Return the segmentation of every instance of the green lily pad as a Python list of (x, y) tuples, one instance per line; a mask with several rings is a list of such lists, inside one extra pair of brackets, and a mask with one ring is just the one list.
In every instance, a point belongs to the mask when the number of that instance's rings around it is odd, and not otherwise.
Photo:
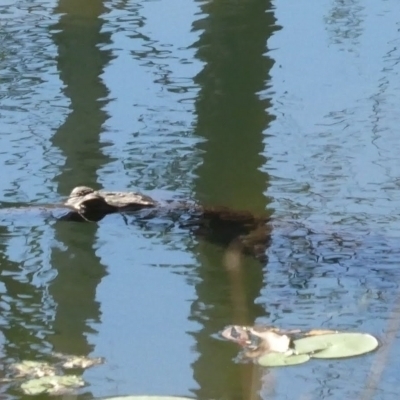
[(259, 357), (258, 362), (261, 366), (270, 367), (274, 367), (294, 365), (301, 364), (307, 362), (311, 357), (307, 354), (298, 354), (286, 355), (283, 353), (278, 353), (272, 352)]
[(84, 386), (84, 382), (82, 378), (74, 375), (68, 375), (64, 376), (46, 376), (36, 379), (32, 379), (25, 382), (21, 385), (21, 388), (24, 393), (30, 395), (36, 395), (40, 394), (45, 393), (52, 395), (62, 394), (70, 392), (73, 389)]
[(308, 354), (312, 357), (317, 358), (342, 358), (360, 355), (373, 351), (378, 347), (378, 341), (374, 336), (362, 333), (336, 333), (332, 334), (327, 334), (302, 338), (294, 341), (295, 348), (298, 354)]

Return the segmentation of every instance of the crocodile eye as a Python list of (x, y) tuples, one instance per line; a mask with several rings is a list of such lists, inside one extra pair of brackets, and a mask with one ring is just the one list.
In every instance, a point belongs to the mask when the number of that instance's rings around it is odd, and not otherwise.
[(70, 194), (70, 197), (82, 197), (86, 195), (94, 192), (94, 190), (92, 188), (84, 186), (78, 186), (73, 189)]

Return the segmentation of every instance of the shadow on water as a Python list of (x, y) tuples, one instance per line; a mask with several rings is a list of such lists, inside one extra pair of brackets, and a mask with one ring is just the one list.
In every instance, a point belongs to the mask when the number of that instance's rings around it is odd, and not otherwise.
[[(109, 42), (109, 35), (101, 32), (103, 23), (101, 15), (106, 11), (102, 0), (96, 0), (88, 2), (60, 0), (55, 12), (62, 14), (58, 23), (52, 27), (54, 40), (58, 50), (57, 64), (60, 76), (65, 85), (64, 93), (71, 101), (71, 110), (65, 122), (59, 128), (52, 138), (52, 144), (61, 150), (65, 158), (65, 163), (60, 174), (55, 178), (61, 195), (67, 195), (73, 187), (83, 183), (97, 188), (97, 171), (110, 160), (103, 154), (100, 142), (100, 134), (107, 115), (102, 109), (108, 92), (101, 80), (100, 75), (111, 58), (109, 52), (101, 50), (100, 46)], [(95, 299), (97, 285), (106, 274), (104, 267), (95, 253), (96, 243), (97, 224), (86, 224), (57, 222), (54, 226), (56, 239), (62, 244), (63, 249), (52, 249), (51, 262), (57, 272), (57, 276), (50, 285), (49, 292), (58, 306), (53, 325), (54, 333), (48, 338), (56, 352), (87, 355), (94, 349), (88, 341), (88, 335), (100, 321), (99, 303)]]
[[(258, 213), (266, 212), (268, 201), (265, 195), (269, 179), (268, 175), (259, 170), (266, 160), (261, 154), (264, 148), (263, 133), (273, 117), (268, 114), (269, 102), (260, 98), (258, 92), (265, 89), (265, 82), (273, 63), (265, 54), (267, 39), (276, 30), (273, 14), (269, 13), (272, 4), (261, 0), (234, 3), (227, 1), (209, 2), (202, 7), (204, 18), (193, 23), (193, 29), (202, 31), (198, 40), (194, 45), (197, 49), (197, 57), (206, 64), (195, 80), (201, 89), (195, 104), (197, 116), (196, 133), (207, 140), (199, 146), (203, 151), (203, 163), (198, 169), (195, 183), (196, 199), (205, 204), (223, 204), (235, 209), (246, 209)], [(197, 297), (192, 306), (192, 319), (200, 323), (202, 327), (199, 331), (192, 333), (197, 343), (198, 358), (193, 365), (194, 375), (201, 388), (195, 392), (198, 398), (247, 399), (257, 396), (257, 389), (252, 387), (253, 379), (259, 380), (255, 369), (250, 365), (235, 365), (232, 361), (236, 351), (230, 346), (216, 341), (215, 337), (222, 328), (229, 324), (252, 324), (258, 316), (266, 315), (266, 310), (255, 303), (263, 286), (263, 268), (257, 261), (239, 257), (234, 248), (224, 252), (201, 241), (196, 250), (199, 266), (197, 273), (200, 282), (195, 286)]]
[[(38, 272), (34, 269), (30, 270), (29, 265), (32, 260), (27, 260), (21, 268), (20, 263), (14, 262), (8, 254), (8, 247), (2, 239), (0, 245), (1, 284), (1, 310), (0, 327), (6, 342), (1, 344), (2, 362), (13, 362), (22, 356), (27, 358), (34, 359), (49, 351), (49, 344), (43, 341), (43, 335), (50, 328), (50, 324), (52, 303), (48, 297), (42, 293), (42, 289), (34, 284), (35, 276)], [(31, 236), (28, 240), (28, 245), (32, 247), (31, 257), (35, 258), (41, 252), (40, 243), (41, 230), (33, 228), (31, 232)], [(12, 240), (13, 236), (6, 227), (0, 226), (0, 237)]]
[(58, 49), (57, 64), (60, 76), (65, 85), (64, 94), (70, 101), (70, 113), (64, 123), (57, 130), (52, 138), (53, 145), (62, 150), (65, 157), (65, 163), (62, 167), (62, 172), (57, 178), (60, 195), (68, 195), (73, 187), (84, 184), (98, 188), (97, 181), (97, 170), (111, 160), (101, 151), (105, 145), (100, 143), (100, 135), (102, 131), (102, 126), (107, 119), (107, 115), (103, 109), (108, 92), (100, 77), (105, 67), (111, 59), (111, 53), (100, 48), (110, 42), (109, 33), (101, 33), (103, 22), (101, 16), (106, 10), (102, 1), (97, 0), (86, 3), (78, 1), (66, 1), (60, 0), (55, 12), (63, 14), (57, 24), (52, 27), (54, 41)]

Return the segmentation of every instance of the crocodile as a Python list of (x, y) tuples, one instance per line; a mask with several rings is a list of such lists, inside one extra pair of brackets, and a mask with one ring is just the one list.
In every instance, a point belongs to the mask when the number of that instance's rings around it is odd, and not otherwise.
[[(63, 219), (78, 221), (98, 221), (108, 214), (117, 213), (127, 213), (135, 215), (140, 219), (149, 219), (166, 214), (172, 219), (177, 220), (180, 227), (187, 228), (197, 236), (224, 246), (235, 246), (240, 252), (254, 256), (260, 260), (266, 260), (266, 250), (270, 242), (271, 230), (268, 216), (258, 216), (248, 211), (240, 211), (221, 206), (215, 207), (205, 207), (189, 201), (169, 201), (161, 202), (141, 193), (135, 192), (113, 192), (101, 190), (97, 191), (87, 186), (78, 186), (72, 190), (71, 194), (64, 204), (71, 210)], [(136, 213), (145, 209), (145, 213)]]
[[(78, 186), (73, 189), (67, 199), (60, 205), (36, 206), (58, 220), (64, 221), (87, 222), (97, 222), (110, 214), (120, 213), (127, 223), (126, 215), (132, 215), (139, 221), (147, 220), (161, 216), (165, 216), (183, 228), (187, 228), (197, 236), (205, 239), (211, 242), (225, 246), (235, 246), (240, 252), (252, 255), (261, 261), (266, 259), (266, 250), (269, 244), (271, 233), (268, 217), (255, 215), (248, 211), (238, 211), (223, 207), (205, 207), (189, 201), (158, 201), (146, 195), (136, 192), (120, 192), (96, 190), (87, 186)], [(56, 209), (64, 210), (62, 216), (55, 216), (52, 212)], [(23, 206), (18, 208), (24, 210)]]

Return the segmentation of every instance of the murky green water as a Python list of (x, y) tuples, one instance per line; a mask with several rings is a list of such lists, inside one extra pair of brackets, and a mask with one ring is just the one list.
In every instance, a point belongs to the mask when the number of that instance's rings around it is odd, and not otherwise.
[[(4, 365), (23, 359), (47, 359), (51, 351), (106, 357), (106, 363), (83, 373), (88, 385), (80, 391), (83, 398), (128, 394), (186, 395), (202, 399), (290, 399), (397, 399), (399, 379), (400, 261), (400, 174), (398, 133), (400, 92), (399, 1), (345, 1), (193, 1), (7, 0), (0, 3), (0, 326), (0, 354)], [(37, 212), (11, 212), (8, 206), (58, 202), (78, 183), (111, 190), (142, 190), (158, 199), (184, 198), (259, 212), (268, 211), (276, 221), (266, 265), (244, 257), (241, 276), (235, 280), (226, 272), (226, 249), (199, 240), (169, 221), (157, 219), (143, 224), (112, 214), (97, 224), (59, 223)], [(305, 329), (318, 327), (371, 332), (384, 344), (375, 354), (342, 361), (313, 362), (286, 369), (263, 370), (233, 362), (239, 348), (218, 339), (218, 332), (227, 324), (258, 322)], [(15, 387), (1, 384), (2, 399), (23, 398)]]

